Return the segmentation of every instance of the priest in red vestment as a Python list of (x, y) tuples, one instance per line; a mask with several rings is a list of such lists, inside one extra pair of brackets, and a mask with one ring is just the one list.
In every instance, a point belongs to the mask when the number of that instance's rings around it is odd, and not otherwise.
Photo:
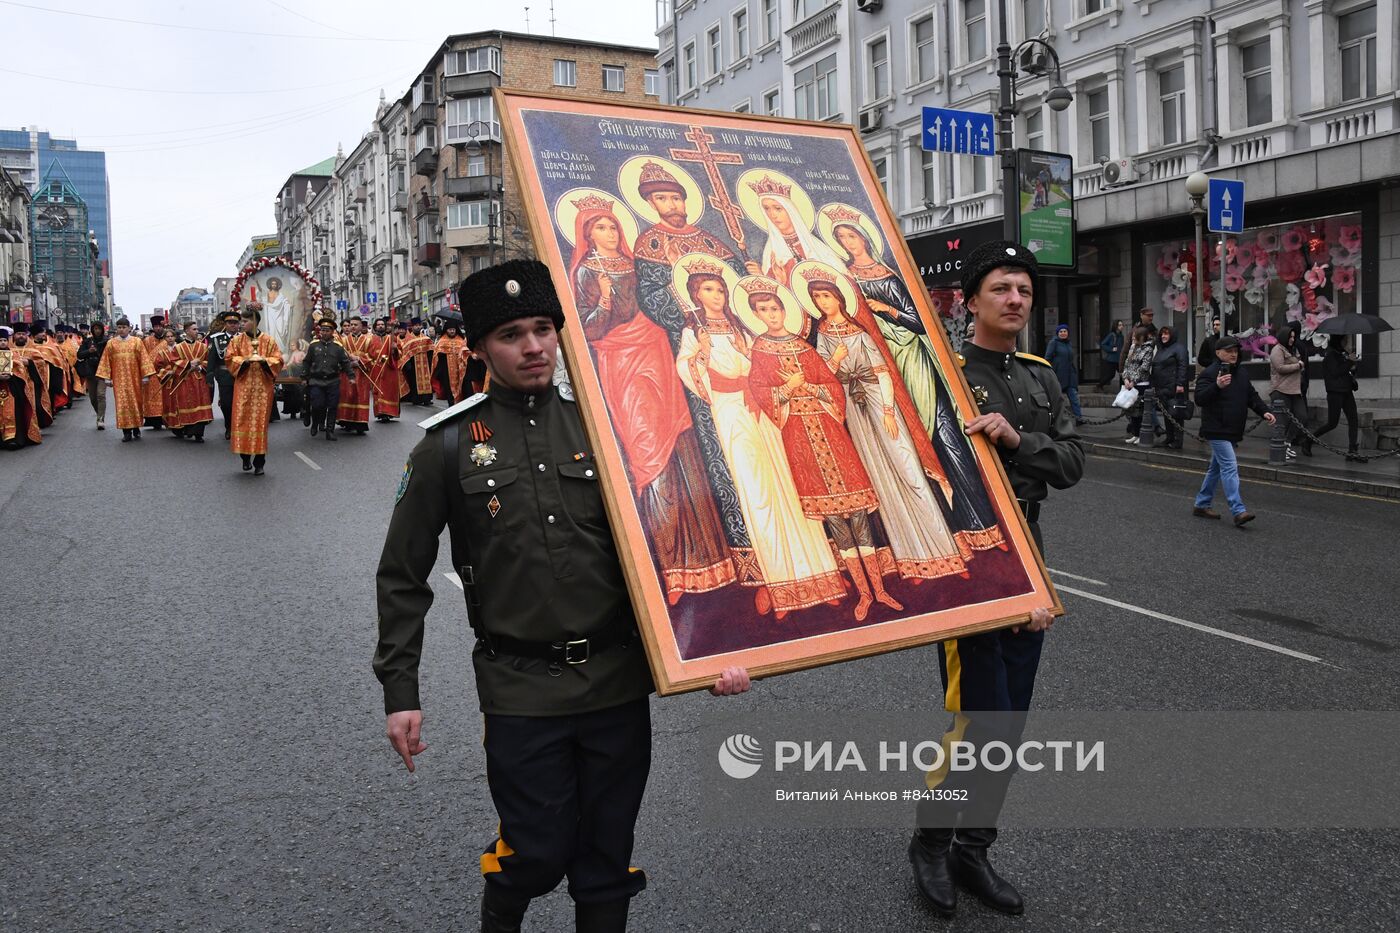
[(230, 445), (233, 452), (241, 455), (244, 471), (252, 470), (255, 475), (263, 475), (266, 457), (268, 424), (275, 398), (275, 379), (283, 364), (281, 349), (272, 336), (260, 330), (262, 306), (254, 302), (247, 305), (242, 315), (244, 331), (229, 341), (225, 356), (227, 367), (234, 376), (233, 422)]
[[(336, 419), (342, 429), (363, 435), (368, 431), (371, 402), (371, 382), (369, 378), (361, 378), (351, 382), (347, 375), (341, 375), (341, 393)], [(367, 375), (371, 374), (371, 336), (365, 333), (363, 319), (357, 316), (347, 320), (341, 343), (358, 372)]]
[(387, 317), (375, 320), (373, 332), (368, 341), (367, 364), (373, 397), (373, 412), (377, 421), (388, 422), (399, 417), (401, 412), (401, 374), (399, 370), (400, 350), (398, 338), (388, 330), (389, 322)]

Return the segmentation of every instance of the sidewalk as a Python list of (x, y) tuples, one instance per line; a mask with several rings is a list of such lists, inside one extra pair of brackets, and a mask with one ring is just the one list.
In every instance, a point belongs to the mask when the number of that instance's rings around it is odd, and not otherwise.
[[(1261, 426), (1242, 441), (1236, 450), (1241, 478), (1292, 486), (1352, 492), (1376, 497), (1400, 500), (1400, 456), (1391, 456), (1366, 463), (1351, 463), (1320, 447), (1315, 447), (1313, 457), (1300, 456), (1289, 464), (1272, 466), (1269, 462), (1270, 427)], [(1083, 425), (1080, 430), (1090, 454), (1178, 467), (1203, 473), (1209, 461), (1209, 448), (1189, 434), (1181, 451), (1125, 444), (1127, 418), (1107, 425)], [(1099, 420), (1119, 413), (1114, 408), (1086, 408), (1083, 415), (1090, 420)], [(1335, 445), (1345, 446), (1346, 436), (1344, 423), (1324, 438)], [(1186, 425), (1189, 432), (1199, 431), (1200, 421), (1198, 417)], [(1378, 451), (1361, 449), (1363, 455), (1375, 455)], [(1256, 419), (1251, 413), (1249, 424), (1253, 425)]]

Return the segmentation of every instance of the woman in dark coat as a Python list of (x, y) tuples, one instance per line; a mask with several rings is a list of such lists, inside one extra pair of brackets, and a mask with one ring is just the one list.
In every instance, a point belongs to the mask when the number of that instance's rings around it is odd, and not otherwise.
[(1358, 461), (1358, 414), (1354, 394), (1357, 385), (1354, 374), (1357, 357), (1346, 351), (1346, 336), (1334, 334), (1330, 339), (1323, 361), (1324, 379), (1328, 404), (1328, 422), (1314, 435), (1319, 438), (1337, 426), (1343, 413), (1346, 415), (1348, 431), (1348, 461)]
[(87, 381), (88, 389), (88, 396), (96, 417), (96, 430), (105, 430), (106, 391), (106, 380), (96, 378), (96, 371), (108, 341), (103, 323), (94, 321), (91, 325), (90, 334), (84, 338), (77, 354), (77, 373)]
[[(1158, 404), (1168, 414), (1176, 418), (1172, 407), (1177, 400), (1184, 400), (1189, 366), (1186, 350), (1178, 340), (1172, 327), (1164, 325), (1158, 332), (1156, 353), (1151, 367), (1150, 378)], [(1182, 432), (1178, 430), (1173, 420), (1164, 418), (1166, 425), (1166, 447), (1180, 449), (1183, 443)]]

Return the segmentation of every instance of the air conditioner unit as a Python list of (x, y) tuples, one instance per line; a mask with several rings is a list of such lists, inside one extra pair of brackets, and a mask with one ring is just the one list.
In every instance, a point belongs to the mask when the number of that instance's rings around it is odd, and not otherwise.
[(860, 12), (873, 13), (879, 11), (883, 6), (885, 0), (856, 0), (856, 9)]
[(1114, 187), (1133, 183), (1138, 180), (1138, 174), (1131, 159), (1119, 159), (1106, 162), (1101, 166), (1101, 179), (1104, 187)]
[(882, 126), (884, 113), (884, 108), (878, 107), (860, 112), (859, 117), (859, 130), (863, 133), (870, 133), (876, 131)]

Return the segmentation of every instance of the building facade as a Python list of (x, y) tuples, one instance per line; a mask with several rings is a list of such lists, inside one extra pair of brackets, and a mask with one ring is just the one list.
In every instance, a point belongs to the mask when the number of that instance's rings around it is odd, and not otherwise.
[(76, 325), (83, 324), (96, 317), (105, 320), (109, 312), (106, 298), (102, 291), (104, 278), (99, 259), (99, 248), (90, 231), (88, 206), (67, 176), (61, 164), (55, 164), (43, 178), (30, 206), (30, 229), (32, 233), (32, 276), (46, 280), (57, 299), (56, 313), (48, 320)]
[(21, 319), (24, 309), (33, 302), (34, 283), (32, 279), (30, 224), (31, 195), (28, 188), (17, 176), (0, 164), (0, 323)]
[(403, 96), (391, 102), (381, 97), (370, 132), (335, 166), (325, 189), (284, 209), (280, 198), (278, 231), (287, 253), (309, 257), (328, 297), (348, 308), (422, 318), (455, 306), (454, 286), (474, 270), (505, 259), (533, 254), (516, 184), (510, 174), (491, 91), (499, 87), (643, 102), (659, 100), (659, 82), (654, 50), (492, 30), (447, 37)]
[(169, 322), (180, 328), (188, 321), (193, 321), (203, 330), (207, 331), (218, 307), (217, 298), (214, 292), (197, 286), (192, 286), (181, 290), (169, 310)]
[(271, 233), (252, 237), (240, 256), (236, 268), (240, 270), (255, 258), (278, 255), (282, 252), (279, 239), (276, 233)]
[[(1057, 322), (1068, 322), (1086, 377), (1098, 376), (1097, 342), (1111, 324), (1151, 305), (1158, 321), (1181, 326), (1200, 303), (1194, 285), (1194, 225), (1183, 180), (1196, 170), (1246, 182), (1246, 232), (1226, 241), (1223, 271), (1214, 236), (1205, 258), (1211, 273), (1207, 307), (1223, 307), (1230, 330), (1256, 336), (1296, 320), (1308, 332), (1322, 317), (1359, 310), (1400, 322), (1400, 121), (1397, 117), (1397, 0), (688, 0), (658, 3), (658, 59), (668, 100), (686, 106), (758, 112), (856, 125), (936, 305), (949, 322), (962, 322), (957, 282), (962, 258), (980, 242), (1001, 236), (1002, 196), (996, 159), (924, 152), (921, 142), (923, 106), (994, 113), (1000, 100), (995, 56), (1004, 8), (1010, 45), (1035, 36), (1054, 45), (1072, 101), (1062, 113), (1046, 105), (1052, 75), (1018, 70), (1015, 145), (1070, 155), (1077, 234), (1077, 266), (1047, 279), (1038, 303), (1033, 342), (1041, 346)], [(1360, 397), (1400, 399), (1400, 344), (1384, 334), (1361, 340)], [(1037, 66), (1033, 51), (1017, 65)]]

